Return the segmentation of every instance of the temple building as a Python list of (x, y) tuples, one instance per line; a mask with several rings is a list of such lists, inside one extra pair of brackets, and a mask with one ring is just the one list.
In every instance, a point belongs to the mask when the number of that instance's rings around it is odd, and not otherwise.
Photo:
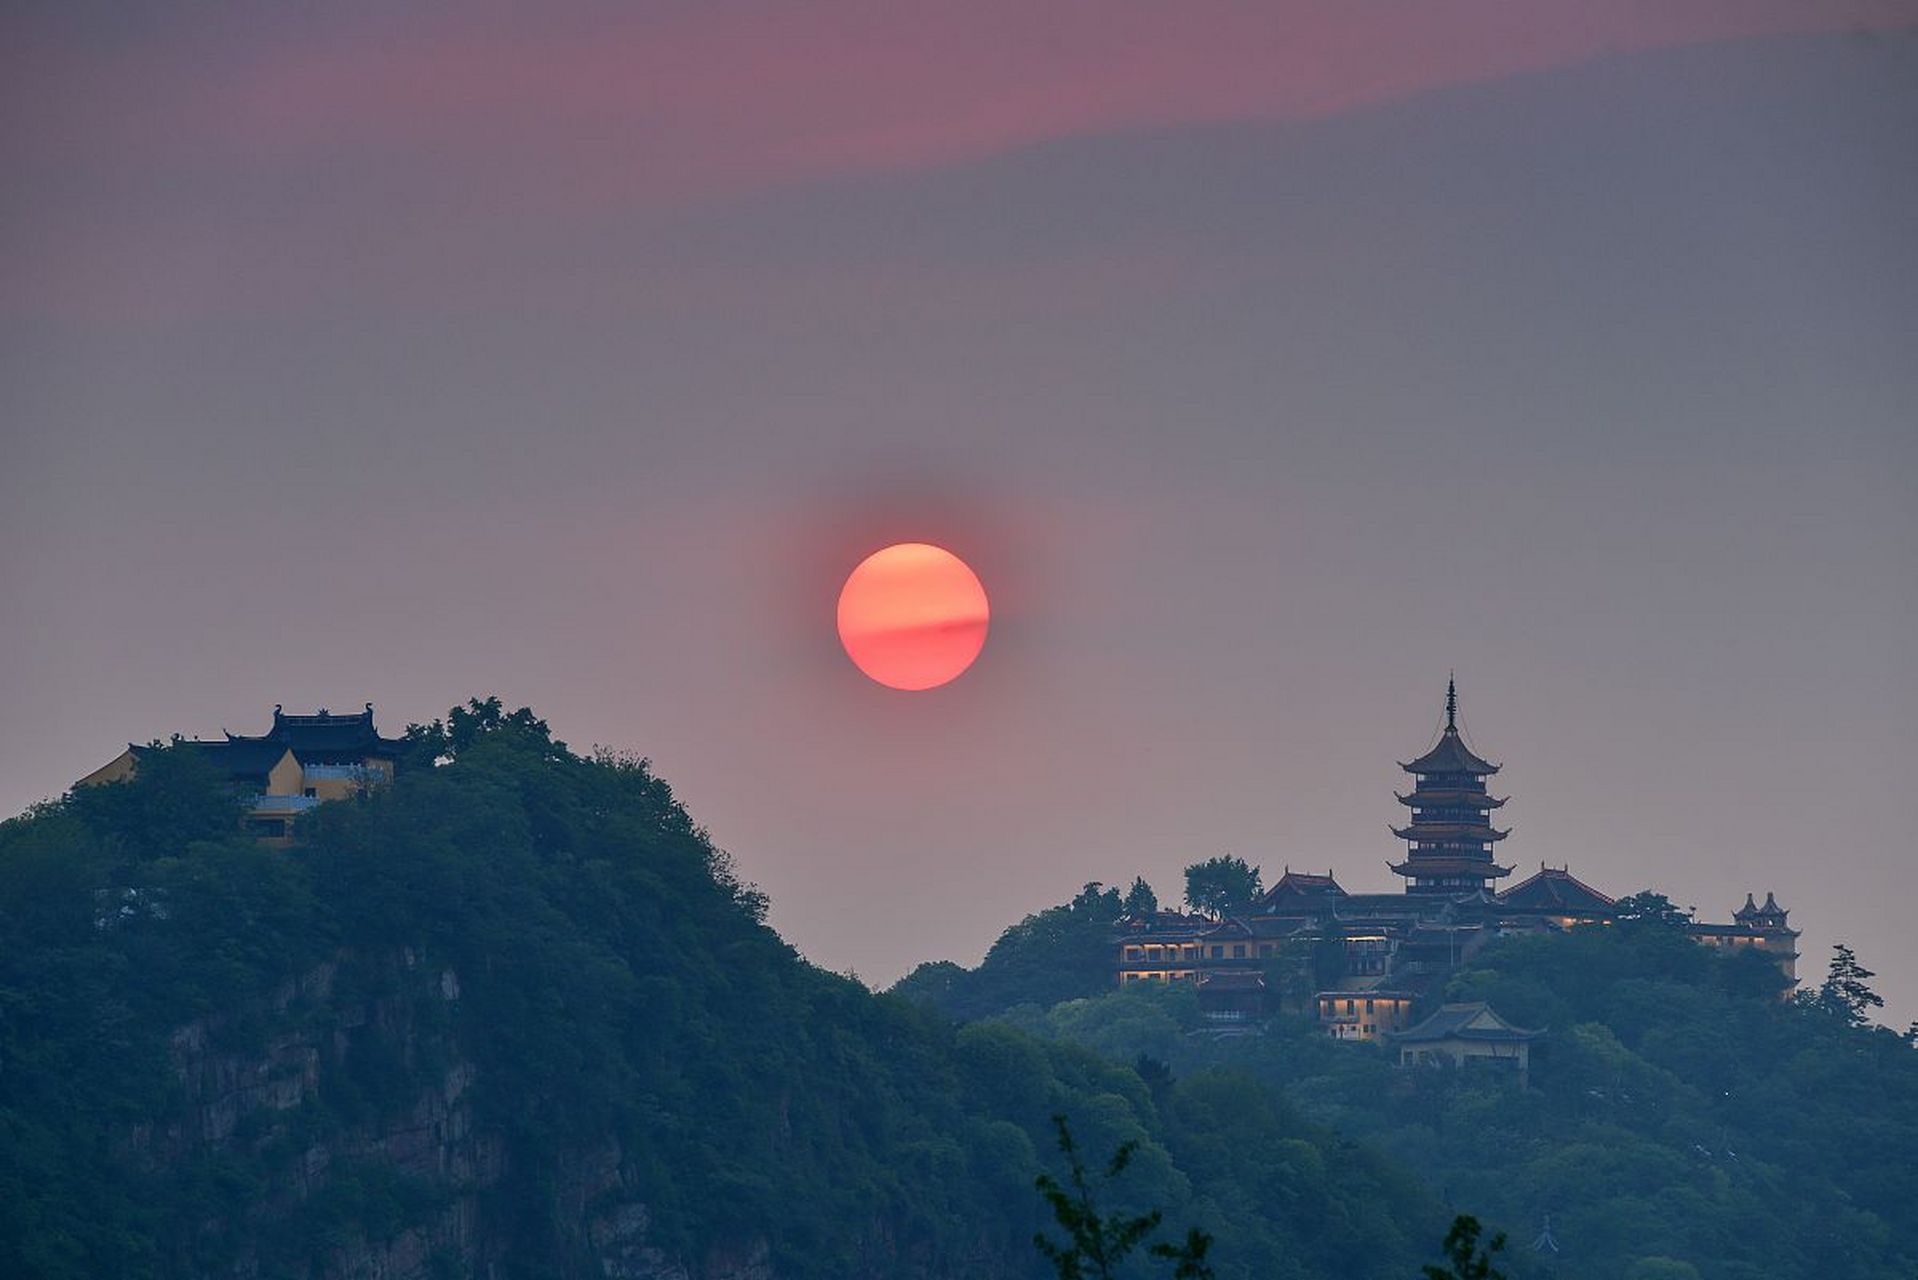
[(1542, 913), (1544, 918), (1563, 928), (1589, 923), (1604, 923), (1611, 920), (1615, 899), (1589, 886), (1572, 875), (1568, 866), (1553, 868), (1541, 862), (1538, 873), (1498, 894), (1498, 901), (1507, 908)]
[[(1491, 814), (1508, 802), (1489, 793), (1486, 782), (1501, 769), (1468, 746), (1459, 727), (1457, 682), (1448, 680), (1443, 727), (1433, 748), (1400, 767), (1415, 778), (1411, 793), (1394, 795), (1411, 817), (1391, 833), (1408, 844), (1405, 860), (1385, 864), (1404, 881), (1400, 892), (1347, 892), (1332, 872), (1284, 870), (1279, 880), (1245, 908), (1220, 917), (1164, 910), (1121, 921), (1114, 937), (1116, 975), (1121, 985), (1148, 981), (1196, 983), (1201, 1009), (1216, 1022), (1236, 1022), (1284, 1008), (1314, 1015), (1332, 1039), (1396, 1043), (1402, 1060), (1498, 1056), (1470, 1045), (1505, 1044), (1522, 1079), (1532, 1032), (1504, 1024), (1490, 1010), (1446, 1031), (1430, 1019), (1414, 1025), (1414, 1014), (1425, 1015), (1453, 973), (1482, 947), (1504, 936), (1613, 925), (1618, 904), (1613, 897), (1572, 874), (1569, 864), (1539, 863), (1537, 872), (1501, 891), (1496, 885), (1514, 870), (1495, 861), (1492, 850), (1511, 833), (1492, 824)], [(1728, 924), (1692, 923), (1686, 927), (1701, 943), (1722, 949), (1755, 948), (1773, 959), (1794, 986), (1797, 932), (1787, 925), (1787, 913), (1769, 893), (1762, 907), (1749, 896)]]
[(1389, 1037), (1409, 1025), (1416, 997), (1410, 992), (1366, 988), (1359, 990), (1319, 992), (1316, 999), (1318, 1021), (1333, 1039), (1369, 1041)]
[(1485, 781), (1501, 767), (1483, 759), (1466, 747), (1458, 731), (1456, 681), (1448, 679), (1445, 726), (1436, 747), (1399, 768), (1416, 777), (1412, 794), (1394, 797), (1412, 812), (1408, 826), (1391, 828), (1395, 836), (1408, 842), (1409, 852), (1405, 862), (1388, 865), (1393, 873), (1406, 878), (1407, 892), (1446, 893), (1481, 891), (1492, 881), (1510, 874), (1512, 868), (1497, 865), (1491, 847), (1511, 834), (1492, 827), (1489, 813), (1507, 802), (1488, 794)]
[(1778, 963), (1791, 985), (1796, 986), (1795, 962), (1798, 957), (1795, 941), (1801, 934), (1787, 925), (1788, 910), (1778, 905), (1773, 894), (1768, 891), (1764, 905), (1755, 904), (1752, 894), (1748, 893), (1743, 906), (1733, 913), (1733, 924), (1691, 923), (1689, 930), (1700, 942), (1728, 952), (1737, 948), (1748, 947), (1761, 951)]
[(1388, 1035), (1388, 1042), (1397, 1049), (1401, 1066), (1448, 1064), (1456, 1068), (1488, 1068), (1512, 1073), (1521, 1089), (1528, 1083), (1530, 1045), (1544, 1033), (1514, 1026), (1484, 1002), (1445, 1004), (1410, 1029)]
[[(374, 726), (372, 703), (358, 714), (335, 715), (322, 708), (312, 715), (288, 715), (276, 704), (270, 731), (257, 737), (225, 733), (223, 739), (176, 739), (176, 746), (196, 752), (249, 796), (246, 830), (272, 844), (289, 841), (293, 821), (300, 814), (326, 801), (344, 798), (370, 786), (390, 782), (399, 767), (405, 740), (382, 737)], [(131, 778), (151, 747), (131, 743), (117, 758), (79, 780), (75, 786), (101, 785)]]

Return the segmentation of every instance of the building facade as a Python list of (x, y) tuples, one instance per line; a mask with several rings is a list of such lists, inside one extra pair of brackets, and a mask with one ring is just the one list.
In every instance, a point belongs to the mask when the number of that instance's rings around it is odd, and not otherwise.
[[(288, 715), (276, 704), (269, 732), (258, 736), (226, 735), (221, 739), (177, 739), (176, 746), (196, 752), (249, 797), (246, 830), (268, 843), (283, 844), (290, 841), (294, 819), (316, 806), (391, 781), (400, 767), (405, 740), (380, 736), (374, 724), (372, 703), (357, 714), (335, 715), (322, 708), (311, 715)], [(106, 785), (131, 778), (151, 747), (131, 743), (118, 757), (81, 779), (75, 786)]]

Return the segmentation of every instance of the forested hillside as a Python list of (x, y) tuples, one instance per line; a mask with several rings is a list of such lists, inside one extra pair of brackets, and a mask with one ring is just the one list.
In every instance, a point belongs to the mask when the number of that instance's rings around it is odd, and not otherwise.
[(1139, 1072), (1060, 1037), (949, 1019), (807, 965), (762, 923), (763, 906), (641, 760), (574, 755), (536, 719), (489, 702), (416, 734), (417, 760), (392, 788), (317, 809), (292, 850), (270, 850), (237, 835), (238, 803), (188, 750), (154, 752), (133, 782), (82, 791), (0, 826), (0, 1275), (40, 1277), (298, 1276), (964, 1277), (970, 1280), (1048, 1275), (1030, 1240), (1042, 1217), (1033, 1177), (1055, 1163), (1050, 1116), (1067, 1114), (1089, 1154), (1141, 1143), (1112, 1204), (1164, 1206), (1168, 1224), (1212, 1230), (1220, 1277), (1407, 1276), (1431, 1253), (1446, 1221), (1438, 1199), (1393, 1161), (1304, 1120), (1295, 1104), (1234, 1071)]
[(1435, 1193), (1507, 1230), (1522, 1255), (1550, 1223), (1556, 1248), (1529, 1257), (1567, 1277), (1599, 1279), (1918, 1276), (1918, 1054), (1906, 1037), (1864, 1023), (1867, 1002), (1846, 974), (1792, 1003), (1778, 999), (1776, 970), (1754, 953), (1722, 959), (1656, 912), (1625, 926), (1508, 940), (1486, 949), (1450, 981), (1445, 998), (1488, 1001), (1517, 1024), (1549, 1030), (1535, 1049), (1529, 1091), (1471, 1073), (1397, 1069), (1383, 1047), (1331, 1041), (1304, 1018), (1277, 1018), (1261, 1035), (1219, 1038), (1206, 1031), (1190, 988), (1144, 986), (1047, 1004), (1019, 1000), (1021, 968), (1042, 964), (1026, 942), (1072, 914), (1073, 906), (1049, 909), (1015, 927), (980, 969), (947, 973), (936, 987), (926, 967), (900, 988), (928, 1001), (960, 991), (975, 1009), (1004, 996), (999, 1021), (1126, 1062), (1145, 1055), (1177, 1076), (1222, 1068), (1249, 1075), (1302, 1114), (1417, 1171)]

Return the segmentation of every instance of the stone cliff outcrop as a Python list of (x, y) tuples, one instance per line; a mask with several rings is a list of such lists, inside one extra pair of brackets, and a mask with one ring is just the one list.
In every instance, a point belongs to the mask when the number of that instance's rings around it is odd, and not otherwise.
[[(497, 1209), (511, 1163), (506, 1141), (479, 1120), (472, 1098), (480, 1070), (459, 1048), (455, 1031), (460, 975), (411, 951), (376, 957), (341, 954), (282, 986), (263, 1007), (188, 1023), (172, 1034), (168, 1054), (178, 1089), (164, 1117), (128, 1130), (123, 1158), (160, 1177), (236, 1155), (273, 1170), (267, 1185), (251, 1188), (242, 1212), (201, 1227), (227, 1243), (232, 1280), (293, 1274), (316, 1280), (436, 1280), (443, 1276), (507, 1277), (513, 1273)], [(620, 1146), (610, 1138), (598, 1146), (571, 1151), (540, 1183), (553, 1204), (568, 1273), (628, 1280), (775, 1280), (764, 1241), (741, 1241), (697, 1259), (679, 1258), (652, 1243), (649, 1210), (625, 1186)], [(370, 1179), (395, 1209), (368, 1214), (364, 1184)], [(392, 1230), (376, 1235), (365, 1228), (367, 1220), (390, 1220)], [(350, 1199), (356, 1212), (335, 1215), (332, 1202)]]

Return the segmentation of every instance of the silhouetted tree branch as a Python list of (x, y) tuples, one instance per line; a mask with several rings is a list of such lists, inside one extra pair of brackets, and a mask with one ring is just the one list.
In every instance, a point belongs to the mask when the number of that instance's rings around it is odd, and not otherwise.
[[(1052, 1210), (1056, 1222), (1066, 1233), (1068, 1242), (1061, 1246), (1043, 1233), (1035, 1233), (1034, 1245), (1052, 1266), (1059, 1280), (1114, 1280), (1119, 1264), (1161, 1224), (1163, 1212), (1157, 1208), (1141, 1214), (1102, 1213), (1095, 1201), (1085, 1168), (1065, 1117), (1052, 1116), (1059, 1147), (1067, 1162), (1066, 1184), (1042, 1172), (1034, 1184)], [(1149, 1247), (1149, 1255), (1174, 1262), (1173, 1280), (1213, 1280), (1214, 1273), (1205, 1260), (1212, 1242), (1210, 1235), (1191, 1227), (1184, 1242), (1177, 1245), (1160, 1242)], [(1132, 1141), (1121, 1144), (1103, 1171), (1106, 1183), (1118, 1178), (1129, 1165), (1139, 1143)]]

